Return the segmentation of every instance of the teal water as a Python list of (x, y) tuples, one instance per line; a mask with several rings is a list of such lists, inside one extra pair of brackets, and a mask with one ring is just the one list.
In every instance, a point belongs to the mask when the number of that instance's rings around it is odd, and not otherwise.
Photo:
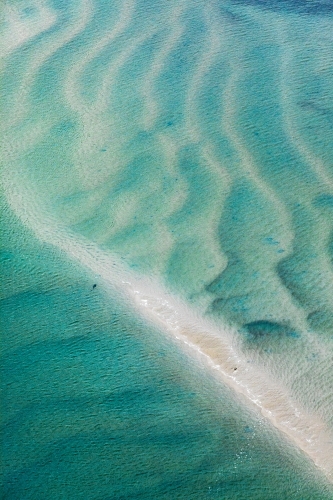
[(0, 27), (5, 57), (1, 76), (3, 193), (2, 290), (4, 417), (3, 432), (4, 498), (127, 498), (316, 499), (333, 498), (332, 490), (310, 460), (232, 391), (215, 381), (207, 369), (191, 359), (156, 326), (148, 325), (127, 300), (89, 271), (61, 240), (64, 234), (115, 257), (130, 273), (154, 279), (169, 293), (189, 303), (200, 317), (212, 319), (220, 330), (230, 326), (237, 331), (234, 342), (248, 364), (264, 371), (312, 415), (319, 418), (331, 433), (333, 429), (333, 213), (333, 107), (333, 12), (328, 2), (237, 0), (233, 1), (139, 0), (8, 1)]
[(103, 289), (100, 283), (93, 289), (92, 278), (52, 248), (41, 244), (11, 216), (5, 206), (3, 224), (1, 258), (2, 282), (1, 318), (2, 322), (2, 445), (1, 449), (3, 474), (2, 495), (3, 499), (68, 498), (109, 499), (162, 498), (276, 499), (281, 498), (319, 500), (332, 498), (330, 489), (308, 460), (294, 449), (252, 411), (248, 411), (230, 392), (202, 375), (202, 369), (166, 340), (164, 334), (151, 328), (128, 311), (127, 307)]

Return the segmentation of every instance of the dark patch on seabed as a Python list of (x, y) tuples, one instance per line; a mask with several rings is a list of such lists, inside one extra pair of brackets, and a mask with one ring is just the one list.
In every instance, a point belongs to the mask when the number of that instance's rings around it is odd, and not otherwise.
[(244, 325), (245, 331), (249, 334), (250, 339), (257, 340), (267, 337), (275, 338), (286, 337), (299, 338), (299, 334), (292, 329), (287, 325), (282, 324), (265, 320), (259, 320)]

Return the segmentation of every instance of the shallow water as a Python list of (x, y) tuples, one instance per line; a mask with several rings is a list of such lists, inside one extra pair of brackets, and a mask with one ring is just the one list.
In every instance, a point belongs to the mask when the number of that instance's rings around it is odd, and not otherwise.
[[(333, 246), (332, 247), (333, 163), (332, 163), (333, 20), (329, 4), (288, 1), (266, 5), (264, 1), (198, 2), (193, 5), (183, 1), (7, 1), (1, 30), (8, 50), (2, 76), (4, 201), (4, 384), (12, 384), (8, 394), (4, 462), (8, 466), (5, 498), (67, 497), (75, 487), (77, 498), (325, 498), (324, 481), (311, 463), (249, 407), (210, 376), (207, 368), (180, 351), (160, 325), (147, 324), (119, 289), (132, 275), (149, 277), (176, 300), (188, 302), (197, 316), (212, 321), (224, 342), (230, 342), (259, 377), (268, 377), (312, 418), (320, 420), (326, 432), (333, 432)], [(103, 256), (112, 256), (117, 287), (111, 290), (96, 270)], [(279, 428), (278, 403), (269, 420)], [(209, 341), (203, 335), (195, 334), (198, 347)], [(224, 338), (223, 330), (233, 328), (236, 333)], [(81, 266), (89, 261), (87, 254), (97, 265)], [(307, 434), (316, 441), (311, 427)]]
[(2, 253), (3, 297), (1, 303), (2, 331), (2, 404), (4, 411), (2, 428), (3, 498), (104, 498), (238, 498), (273, 499), (277, 498), (314, 499), (331, 498), (330, 490), (312, 464), (252, 410), (248, 410), (230, 391), (218, 385), (203, 372), (204, 367), (192, 361), (158, 331), (139, 319), (98, 283), (94, 289), (91, 276), (49, 246), (42, 245), (11, 216), (3, 223)]

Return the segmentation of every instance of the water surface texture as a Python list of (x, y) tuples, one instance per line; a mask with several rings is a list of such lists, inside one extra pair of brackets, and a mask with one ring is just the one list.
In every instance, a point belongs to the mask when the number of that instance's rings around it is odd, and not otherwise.
[(4, 418), (3, 427), (4, 498), (173, 499), (316, 499), (333, 498), (333, 168), (333, 9), (330, 2), (295, 0), (274, 1), (102, 0), (49, 1), (9, 0), (5, 3), (0, 28), (3, 59), (1, 80), (3, 188), (2, 289)]

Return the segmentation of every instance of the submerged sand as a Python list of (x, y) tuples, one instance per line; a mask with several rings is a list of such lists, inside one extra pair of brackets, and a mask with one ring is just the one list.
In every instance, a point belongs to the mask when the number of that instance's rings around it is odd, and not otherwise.
[(255, 405), (269, 422), (286, 436), (300, 449), (325, 473), (329, 480), (333, 482), (333, 437), (327, 425), (317, 415), (307, 413), (299, 402), (294, 400), (286, 388), (271, 380), (269, 373), (249, 364), (237, 346), (236, 332), (229, 328), (223, 329), (201, 317), (196, 310), (190, 307), (179, 298), (172, 295), (154, 281), (137, 275), (123, 266), (118, 260), (108, 253), (103, 251), (96, 245), (68, 232), (53, 219), (41, 213), (35, 194), (23, 186), (12, 174), (11, 179), (4, 177), (5, 193), (12, 209), (21, 220), (32, 229), (35, 235), (44, 243), (53, 245), (63, 253), (83, 266), (104, 284), (122, 295), (131, 307), (178, 342), (179, 346), (206, 366), (207, 370), (237, 393), (243, 396), (242, 401), (246, 404)]
[[(333, 480), (333, 437), (327, 421), (323, 416), (303, 408), (308, 394), (302, 394), (303, 398), (296, 397), (290, 386), (276, 380), (269, 368), (250, 363), (241, 348), (238, 333), (228, 326), (223, 327), (203, 318), (200, 312), (171, 293), (156, 280), (141, 277), (129, 269), (108, 251), (102, 251), (98, 245), (69, 231), (39, 205), (39, 194), (30, 189), (18, 172), (9, 169), (3, 173), (5, 193), (13, 210), (41, 241), (51, 245), (98, 277), (106, 286), (117, 290), (135, 311), (160, 328), (183, 349), (206, 367), (209, 373), (241, 395), (243, 403), (258, 407), (266, 419), (287, 437)], [(87, 136), (95, 146), (96, 134), (101, 136), (101, 147), (104, 139), (98, 113), (104, 109), (109, 98), (111, 81), (138, 45), (154, 34), (154, 29), (134, 39), (115, 60), (99, 91), (96, 107), (89, 113), (81, 102), (74, 85), (86, 64), (127, 26), (133, 2), (126, 2), (114, 30), (99, 41), (88, 56), (84, 54), (82, 60), (71, 69), (66, 81), (64, 94), (71, 108), (80, 113), (87, 132), (75, 158), (82, 169), (76, 174), (82, 177), (82, 185), (102, 184), (109, 173), (109, 164), (105, 162), (98, 175), (86, 157), (92, 148)], [(224, 112), (221, 124), (227, 139), (239, 156), (239, 180), (246, 176), (270, 200), (284, 225), (289, 228), (290, 217), (285, 205), (262, 178), (256, 164), (235, 124), (239, 103), (234, 88), (241, 83), (247, 68), (245, 54), (243, 61), (230, 62), (231, 74), (223, 92)], [(206, 23), (212, 25), (212, 38), (208, 48), (209, 57), (203, 60), (193, 77), (185, 108), (186, 133), (180, 134), (179, 142), (200, 141), (200, 122), (195, 112), (195, 101), (203, 80), (224, 43), (213, 15)], [(90, 18), (90, 1), (82, 2), (80, 22), (66, 28), (59, 40), (37, 52), (28, 71), (19, 86), (17, 108), (12, 118), (15, 123), (24, 113), (26, 99), (35, 76), (42, 64), (57, 50), (83, 30)], [(152, 66), (141, 92), (147, 108), (142, 120), (145, 129), (151, 128), (158, 114), (158, 104), (154, 84), (174, 46), (181, 38), (184, 28), (178, 20), (182, 12), (181, 6), (170, 22), (175, 27)], [(46, 10), (44, 2), (39, 2), (42, 24), (29, 25), (18, 20), (16, 11), (8, 11), (13, 35), (5, 41), (9, 53), (52, 25), (55, 21), (52, 12)], [(308, 151), (303, 144), (292, 119), (288, 117), (290, 89), (280, 82), (285, 125), (294, 147), (330, 189), (332, 185), (322, 166)], [(228, 192), (232, 175), (221, 173), (221, 162), (216, 161), (213, 148), (208, 140), (203, 145), (205, 163), (222, 178)], [(169, 135), (160, 133), (158, 137), (170, 165), (174, 163), (172, 156), (177, 149)], [(220, 187), (221, 198), (210, 223), (216, 232), (225, 195)], [(280, 57), (283, 68), (282, 80), (292, 62), (291, 56), (282, 52)], [(216, 247), (216, 260), (221, 270), (227, 261), (220, 255), (220, 249), (212, 236), (210, 245)], [(44, 123), (30, 131), (31, 135), (43, 134)], [(294, 235), (288, 229), (285, 247), (287, 252)], [(25, 149), (24, 140), (29, 144), (30, 138), (26, 134), (21, 141), (18, 155)], [(324, 275), (328, 276), (329, 264), (323, 261)], [(206, 237), (208, 215), (203, 224)], [(283, 30), (278, 23), (278, 32), (282, 38)], [(311, 366), (307, 372), (311, 378)], [(228, 49), (233, 41), (232, 36)]]

